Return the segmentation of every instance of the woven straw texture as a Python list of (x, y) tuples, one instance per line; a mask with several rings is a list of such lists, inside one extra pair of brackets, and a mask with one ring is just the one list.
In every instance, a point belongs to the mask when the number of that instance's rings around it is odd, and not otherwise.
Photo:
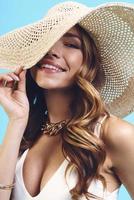
[(100, 68), (104, 73), (103, 82), (104, 82), (103, 86), (99, 89), (102, 97), (111, 112), (116, 115), (122, 117), (131, 112), (134, 111), (134, 62), (134, 5), (115, 3), (103, 5), (93, 9), (75, 2), (65, 2), (57, 5), (51, 9), (49, 11), (45, 17), (39, 21), (33, 24), (20, 28), (0, 37), (0, 66), (3, 67), (15, 70), (17, 66), (24, 66), (24, 68), (29, 68), (35, 65), (47, 52), (62, 35), (78, 22), (93, 38), (98, 48), (101, 58), (101, 64)]

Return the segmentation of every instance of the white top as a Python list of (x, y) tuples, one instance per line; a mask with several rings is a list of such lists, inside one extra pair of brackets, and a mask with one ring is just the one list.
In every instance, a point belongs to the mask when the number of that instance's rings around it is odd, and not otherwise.
[[(71, 196), (69, 192), (69, 190), (73, 188), (77, 181), (76, 171), (72, 171), (70, 175), (67, 176), (67, 180), (66, 181), (65, 175), (65, 171), (69, 161), (65, 160), (63, 162), (41, 191), (37, 196), (33, 197), (29, 194), (25, 186), (23, 178), (23, 167), (24, 161), (28, 152), (28, 148), (22, 155), (20, 159), (17, 163), (15, 175), (15, 187), (13, 191), (13, 195), (12, 200), (71, 200)], [(103, 190), (103, 186), (100, 180), (96, 180), (98, 181), (92, 181), (88, 189), (88, 191), (100, 197), (104, 200), (117, 200), (119, 189), (119, 188), (112, 192), (106, 191)], [(100, 125), (102, 122), (101, 120), (101, 123), (98, 123), (95, 129), (95, 134), (99, 135), (98, 134), (98, 129), (100, 132)], [(82, 196), (81, 200), (86, 200), (86, 198)]]

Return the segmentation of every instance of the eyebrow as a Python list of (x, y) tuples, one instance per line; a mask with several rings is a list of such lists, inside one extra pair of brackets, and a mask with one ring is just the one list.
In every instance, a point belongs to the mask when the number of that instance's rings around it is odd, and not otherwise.
[(69, 33), (70, 32), (66, 33), (62, 36), (65, 37), (73, 37), (78, 38), (81, 42), (81, 40), (80, 36), (76, 35), (77, 34)]

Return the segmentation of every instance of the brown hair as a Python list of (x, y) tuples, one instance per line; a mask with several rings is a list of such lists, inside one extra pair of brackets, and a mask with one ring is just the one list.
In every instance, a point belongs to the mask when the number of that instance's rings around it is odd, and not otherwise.
[[(76, 77), (75, 83), (73, 87), (75, 93), (73, 101), (70, 107), (73, 117), (66, 127), (63, 131), (61, 135), (63, 143), (63, 152), (65, 156), (69, 158), (69, 163), (66, 170), (66, 175), (72, 168), (76, 170), (78, 175), (78, 180), (74, 188), (70, 191), (73, 200), (78, 200), (81, 195), (85, 195), (86, 199), (89, 199), (90, 197), (95, 198), (96, 196), (88, 192), (88, 188), (90, 184), (93, 179), (100, 179), (106, 188), (106, 182), (104, 177), (100, 173), (100, 169), (103, 164), (105, 160), (106, 154), (105, 150), (104, 145), (101, 139), (96, 137), (94, 133), (94, 127), (98, 120), (100, 116), (105, 114), (109, 115), (105, 107), (98, 91), (100, 81), (98, 76), (99, 72), (100, 59), (97, 50), (95, 43), (92, 38), (87, 32), (78, 25), (76, 25), (77, 29), (80, 31), (83, 45), (84, 63), (85, 67), (83, 67), (82, 71)], [(37, 85), (33, 80), (28, 69), (27, 74), (27, 84), (26, 82), (27, 94), (30, 105), (30, 110), (29, 119), (24, 135), (25, 140), (22, 140), (20, 151), (22, 153), (28, 146), (32, 146), (41, 134), (41, 126), (43, 122), (44, 118), (44, 114), (46, 110), (46, 106), (44, 103), (43, 93), (43, 89), (37, 86)]]

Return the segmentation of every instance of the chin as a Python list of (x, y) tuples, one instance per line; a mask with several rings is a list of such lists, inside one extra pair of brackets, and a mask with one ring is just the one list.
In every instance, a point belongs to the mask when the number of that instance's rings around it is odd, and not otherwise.
[(40, 87), (47, 90), (65, 90), (70, 88), (71, 90), (71, 85), (59, 85), (45, 84), (40, 84), (42, 83), (39, 84), (37, 83), (39, 87)]
[(66, 81), (60, 80), (62, 81), (58, 80), (60, 81), (55, 80), (45, 79), (45, 82), (44, 80), (40, 78), (41, 79), (37, 78), (39, 79), (36, 79), (36, 82), (39, 87), (46, 89), (53, 90), (60, 89), (64, 89), (71, 88), (73, 84), (72, 81)]

